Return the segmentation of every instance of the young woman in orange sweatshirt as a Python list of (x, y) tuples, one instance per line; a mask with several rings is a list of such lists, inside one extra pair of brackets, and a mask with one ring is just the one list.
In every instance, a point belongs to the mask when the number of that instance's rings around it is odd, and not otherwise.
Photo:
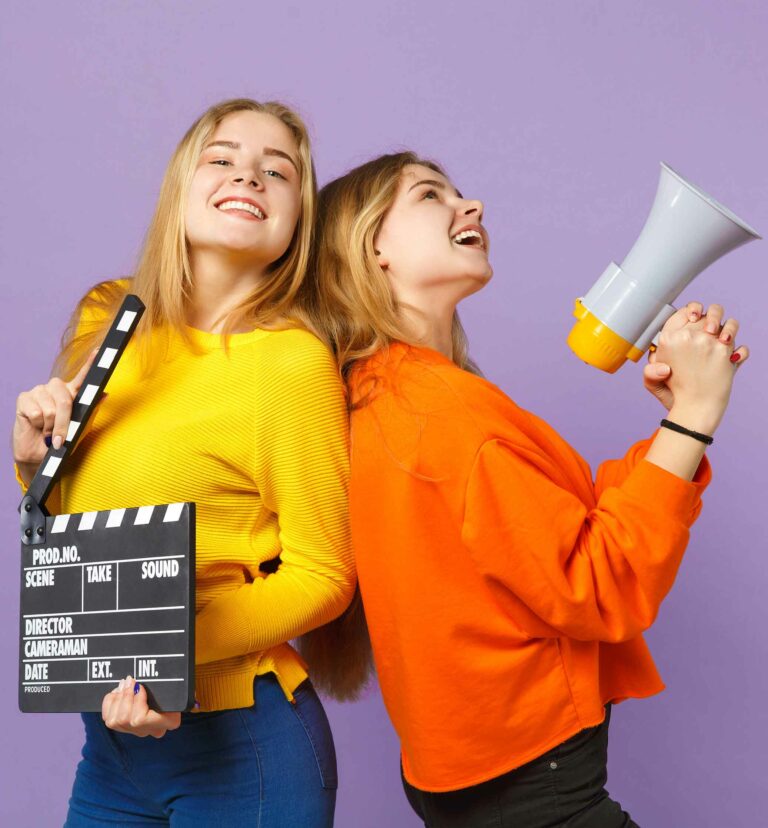
[(314, 270), (313, 313), (335, 347), (350, 394), (352, 440), (350, 501), (353, 547), (384, 701), (401, 740), (404, 783), (410, 803), (428, 826), (630, 826), (635, 824), (605, 790), (607, 730), (611, 702), (654, 694), (663, 687), (643, 638), (673, 582), (711, 474), (704, 452), (727, 407), (735, 370), (749, 354), (733, 342), (739, 325), (716, 305), (689, 304), (667, 321), (655, 356), (645, 370), (645, 384), (669, 410), (668, 420), (689, 431), (683, 434), (666, 427), (630, 448), (624, 458), (601, 464), (594, 482), (586, 462), (546, 423), (520, 407), (473, 368), (455, 309), (458, 301), (482, 288), (492, 275), (480, 201), (465, 199), (436, 165), (403, 153), (375, 159), (331, 183), (321, 193)]

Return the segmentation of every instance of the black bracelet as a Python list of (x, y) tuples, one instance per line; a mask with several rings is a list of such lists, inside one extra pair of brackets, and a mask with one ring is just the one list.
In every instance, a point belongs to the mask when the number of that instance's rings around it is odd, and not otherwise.
[(713, 437), (691, 430), (685, 428), (676, 423), (670, 421), (666, 419), (662, 419), (660, 422), (660, 426), (693, 438), (707, 445), (711, 445), (713, 442)]

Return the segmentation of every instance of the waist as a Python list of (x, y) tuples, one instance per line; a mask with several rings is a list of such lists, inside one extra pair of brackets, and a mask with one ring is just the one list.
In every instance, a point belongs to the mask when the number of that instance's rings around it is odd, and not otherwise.
[(253, 686), (255, 677), (273, 673), (286, 698), (292, 702), (297, 687), (308, 678), (308, 666), (290, 644), (284, 643), (268, 650), (197, 666), (195, 670), (195, 694), (199, 704), (198, 713), (249, 707), (254, 703)]

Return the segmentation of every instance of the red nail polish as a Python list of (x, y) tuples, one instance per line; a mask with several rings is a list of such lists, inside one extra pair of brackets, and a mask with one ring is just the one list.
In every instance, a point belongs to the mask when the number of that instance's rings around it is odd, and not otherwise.
[(741, 354), (739, 353), (733, 353), (730, 358), (730, 362), (734, 363), (738, 362), (741, 358)]

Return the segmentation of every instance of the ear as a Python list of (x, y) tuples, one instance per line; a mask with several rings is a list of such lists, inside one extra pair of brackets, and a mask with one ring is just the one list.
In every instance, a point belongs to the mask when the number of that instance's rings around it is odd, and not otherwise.
[(378, 249), (374, 248), (374, 252), (377, 257), (377, 261), (379, 265), (382, 269), (386, 270), (388, 266), (388, 261), (386, 256)]

